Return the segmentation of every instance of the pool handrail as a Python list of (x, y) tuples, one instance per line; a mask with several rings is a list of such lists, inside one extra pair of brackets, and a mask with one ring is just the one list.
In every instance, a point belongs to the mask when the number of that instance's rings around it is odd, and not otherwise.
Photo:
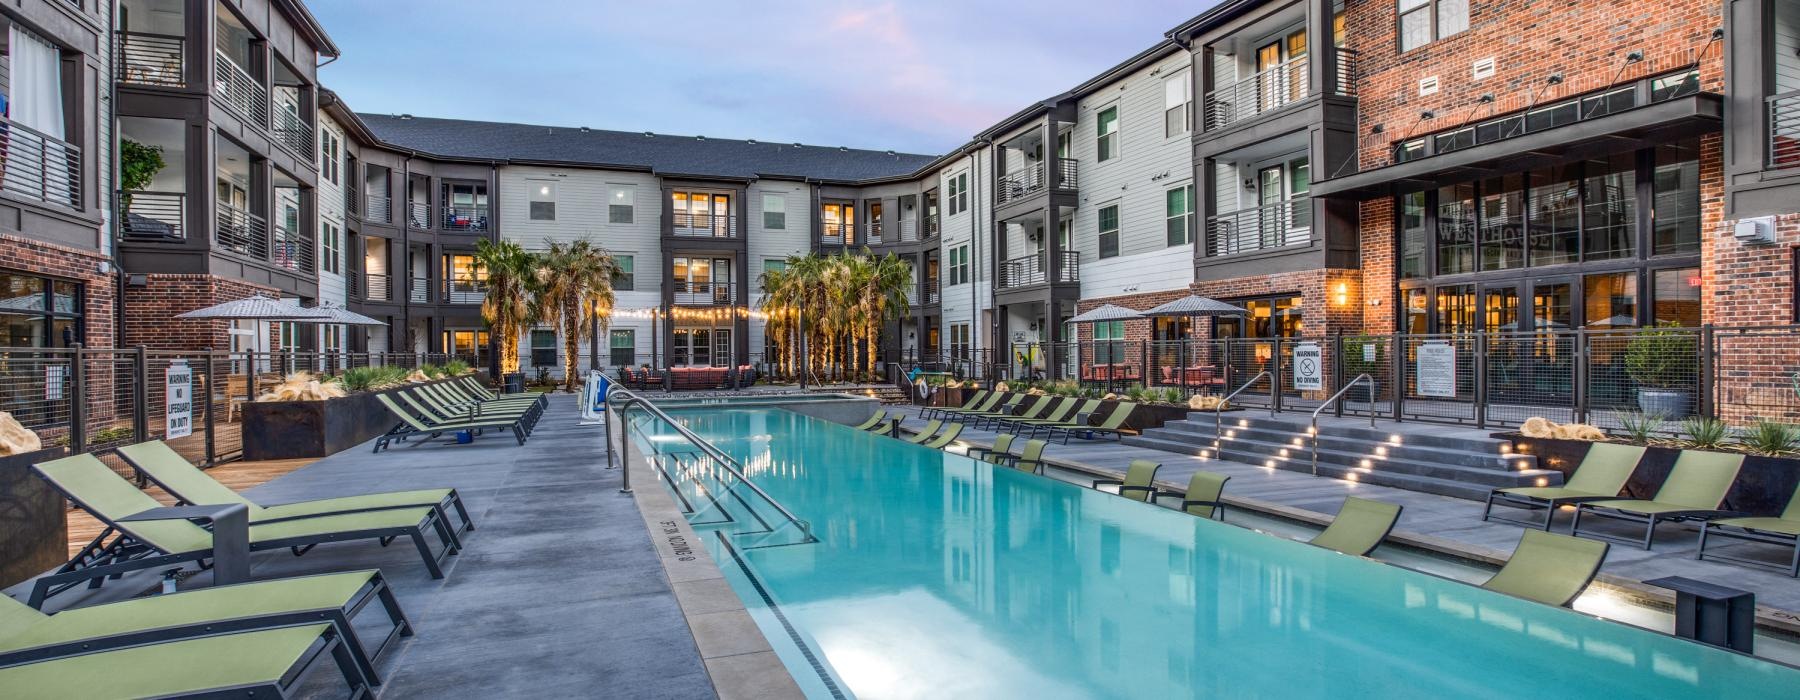
[[(1359, 384), (1366, 382), (1372, 394), (1376, 391), (1376, 384), (1371, 375), (1364, 372), (1344, 385), (1312, 412), (1310, 420), (1309, 435), (1311, 442), (1311, 475), (1318, 476), (1318, 462), (1319, 442), (1318, 417), (1321, 412), (1335, 403), (1341, 401), (1351, 388)], [(1372, 406), (1369, 412), (1370, 428), (1376, 427), (1375, 412)]]
[[(818, 542), (807, 522), (797, 516), (743, 473), (739, 462), (720, 450), (671, 417), (647, 398), (633, 391), (614, 385), (606, 399), (608, 406), (619, 405), (622, 444), (627, 441), (630, 424), (626, 414), (634, 405), (669, 424), (679, 434), (702, 452), (722, 466), (738, 480), (775, 508), (777, 512), (800, 529), (805, 538), (802, 543)], [(621, 492), (630, 493), (629, 451), (624, 449), (622, 458), (625, 462), (622, 475), (624, 480)]]
[[(1214, 459), (1223, 459), (1222, 412), (1231, 405), (1231, 401), (1239, 394), (1253, 386), (1261, 379), (1266, 376), (1272, 377), (1269, 371), (1265, 370), (1260, 372), (1235, 390), (1226, 395), (1214, 409), (1215, 419)], [(1271, 400), (1270, 409), (1271, 418), (1275, 416), (1274, 402)], [(1279, 389), (1272, 386), (1272, 392)]]

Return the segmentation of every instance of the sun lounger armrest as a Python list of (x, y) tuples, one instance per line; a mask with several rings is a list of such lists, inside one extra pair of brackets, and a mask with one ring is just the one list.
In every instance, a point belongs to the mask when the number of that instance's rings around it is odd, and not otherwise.
[(974, 459), (985, 459), (988, 454), (999, 454), (990, 448), (976, 447), (970, 447), (965, 451), (965, 456)]

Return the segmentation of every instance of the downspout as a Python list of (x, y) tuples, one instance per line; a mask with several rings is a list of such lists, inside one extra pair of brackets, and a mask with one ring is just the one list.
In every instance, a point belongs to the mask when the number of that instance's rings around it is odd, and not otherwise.
[[(979, 187), (981, 180), (979, 173), (979, 150), (974, 150), (969, 154), (971, 186), (975, 188), (970, 194), (972, 206), (980, 206)], [(980, 258), (979, 249), (979, 231), (978, 216), (972, 212), (970, 217), (971, 239), (971, 266)], [(979, 296), (976, 290), (977, 285), (971, 280), (970, 290), (971, 296), (971, 328), (975, 327), (979, 317)], [(989, 281), (990, 289), (990, 310), (993, 309), (994, 270), (990, 269)], [(988, 338), (991, 351), (993, 330), (991, 323), (984, 333)], [(988, 145), (987, 141), (980, 139), (977, 143), (978, 148)], [(991, 207), (983, 207), (984, 211), (988, 217), (992, 215)]]
[[(109, 122), (109, 170), (106, 174), (107, 190), (113, 194), (109, 209), (101, 214), (106, 218), (107, 244), (105, 251), (109, 260), (115, 289), (114, 318), (113, 328), (115, 337), (113, 347), (124, 348), (126, 277), (119, 252), (119, 172), (119, 139), (116, 102), (117, 80), (118, 43), (111, 41), (109, 36), (107, 75), (107, 107), (105, 113)], [(108, 3), (108, 26), (117, 31), (118, 0)]]

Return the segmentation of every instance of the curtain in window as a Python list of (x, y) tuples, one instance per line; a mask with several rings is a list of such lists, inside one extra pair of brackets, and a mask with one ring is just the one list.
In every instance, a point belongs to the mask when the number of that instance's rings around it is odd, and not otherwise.
[(60, 51), (56, 46), (30, 32), (13, 25), (10, 32), (11, 75), (10, 114), (12, 121), (59, 140), (65, 139), (62, 91)]

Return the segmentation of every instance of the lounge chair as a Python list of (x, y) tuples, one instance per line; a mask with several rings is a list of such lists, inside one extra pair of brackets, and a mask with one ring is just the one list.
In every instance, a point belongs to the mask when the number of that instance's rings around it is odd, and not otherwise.
[(1111, 434), (1122, 441), (1121, 427), (1135, 409), (1137, 404), (1130, 402), (1120, 402), (1110, 415), (1099, 425), (1089, 424), (1090, 417), (1086, 414), (1078, 414), (1075, 420), (1067, 423), (1047, 427), (1053, 436), (1057, 433), (1061, 433), (1065, 445), (1069, 437), (1081, 433), (1085, 439), (1095, 439), (1095, 434)]
[(943, 419), (950, 419), (955, 416), (981, 413), (995, 409), (1001, 401), (1005, 400), (1007, 395), (1000, 392), (990, 392), (984, 400), (973, 408), (962, 408), (940, 407), (935, 413), (935, 417)]
[(328, 656), (335, 661), (355, 699), (371, 697), (369, 683), (358, 668), (341, 635), (332, 625), (320, 623), (217, 635), (67, 656), (0, 669), (0, 686), (10, 700), (45, 700), (67, 698), (264, 698), (292, 697), (317, 661)]
[[(320, 499), (264, 507), (223, 485), (161, 441), (154, 440), (118, 448), (119, 455), (136, 470), (185, 503), (209, 505), (239, 503), (248, 506), (250, 524), (257, 524), (361, 512), (433, 508), (437, 510), (437, 517), (447, 522), (450, 511), (454, 510), (462, 524), (450, 530), (452, 535), (475, 528), (466, 507), (456, 489), (446, 488), (377, 493), (336, 498)], [(460, 548), (460, 540), (454, 540), (453, 544)]]
[(1081, 400), (1072, 398), (1062, 399), (1053, 397), (1037, 415), (1007, 417), (999, 419), (994, 430), (1006, 430), (1014, 432), (1025, 432), (1028, 436), (1036, 431), (1035, 423), (1041, 422), (1058, 423), (1068, 420), (1076, 408), (1081, 404)]
[(996, 437), (992, 448), (970, 447), (966, 453), (968, 457), (982, 461), (997, 464), (1003, 463), (1011, 457), (1010, 448), (1015, 439), (1015, 435), (1007, 434), (1001, 434)]
[(1751, 541), (1788, 547), (1792, 552), (1787, 572), (1790, 577), (1800, 577), (1800, 488), (1797, 488), (1782, 513), (1775, 517), (1738, 517), (1713, 520), (1703, 524), (1696, 559), (1712, 559), (1756, 566), (1771, 567), (1768, 563), (1716, 553), (1709, 554), (1706, 550), (1709, 538), (1722, 538)]
[(1721, 518), (1732, 514), (1719, 509), (1736, 478), (1744, 458), (1741, 454), (1682, 450), (1668, 477), (1651, 500), (1620, 499), (1589, 501), (1578, 504), (1572, 524), (1571, 535), (1584, 536), (1581, 525), (1584, 515), (1644, 524), (1644, 535), (1640, 541), (1594, 532), (1591, 527), (1585, 534), (1595, 538), (1637, 545), (1647, 550), (1652, 547), (1656, 524), (1666, 521), (1691, 521)]
[(973, 410), (987, 398), (990, 393), (986, 390), (978, 390), (973, 393), (968, 401), (959, 407), (927, 406), (921, 409), (920, 417), (929, 419), (934, 415), (941, 414), (948, 410)]
[(1038, 396), (1028, 405), (1018, 405), (1013, 412), (1000, 415), (984, 415), (973, 419), (974, 427), (981, 430), (985, 424), (988, 428), (997, 430), (1000, 424), (1004, 421), (1015, 418), (1033, 419), (1041, 416), (1055, 401), (1055, 397), (1045, 396)]
[(1044, 419), (1012, 419), (1010, 423), (1027, 431), (1027, 437), (1034, 437), (1040, 430), (1045, 431), (1047, 437), (1051, 435), (1055, 427), (1084, 420), (1083, 416), (1089, 416), (1100, 408), (1103, 402), (1098, 399), (1080, 400), (1070, 399)]
[(1002, 416), (1010, 416), (1015, 409), (1025, 400), (1026, 394), (1016, 393), (1011, 395), (1003, 403), (989, 410), (969, 413), (960, 412), (951, 414), (945, 418), (950, 421), (979, 423), (990, 418)]
[(896, 415), (890, 420), (885, 421), (876, 427), (868, 431), (873, 435), (884, 436), (894, 436), (898, 427), (905, 419), (901, 416)]
[(429, 384), (416, 387), (416, 391), (429, 399), (425, 402), (435, 409), (452, 417), (468, 418), (515, 413), (528, 416), (530, 423), (535, 424), (544, 404), (532, 398), (504, 398), (492, 400), (480, 400), (455, 393), (448, 384)]
[(480, 398), (491, 400), (506, 397), (531, 397), (543, 402), (547, 403), (547, 392), (525, 391), (514, 394), (498, 394), (488, 389), (478, 380), (471, 376), (465, 376), (456, 381), (460, 385)]
[[(908, 442), (914, 444), (922, 444), (939, 430), (943, 423), (941, 420), (932, 420), (927, 422), (924, 428), (918, 431), (910, 438), (901, 438)], [(898, 438), (900, 436), (896, 435), (894, 437)]]
[(1608, 543), (1534, 530), (1526, 530), (1512, 556), (1496, 574), (1480, 587), (1552, 606), (1567, 607), (1578, 597), (1598, 573), (1609, 549)]
[(1355, 497), (1347, 497), (1337, 516), (1327, 528), (1311, 540), (1311, 544), (1355, 556), (1366, 556), (1382, 543), (1394, 527), (1402, 511), (1402, 506), (1394, 504)]
[(929, 440), (919, 444), (925, 447), (932, 449), (942, 450), (954, 442), (964, 428), (962, 424), (953, 423), (945, 426), (943, 430)]
[(1222, 491), (1230, 476), (1204, 471), (1196, 471), (1190, 478), (1186, 491), (1182, 493), (1166, 491), (1158, 492), (1157, 496), (1164, 496), (1182, 499), (1179, 509), (1189, 514), (1210, 519), (1217, 518), (1223, 521), (1226, 507), (1222, 500)]
[[(379, 571), (366, 570), (286, 578), (203, 588), (69, 609), (50, 616), (5, 596), (0, 596), (0, 668), (122, 647), (172, 642), (189, 638), (321, 622), (330, 623), (341, 636), (361, 673), (373, 685), (381, 682), (372, 662), (398, 638), (414, 634), (394, 595)], [(361, 641), (351, 623), (371, 602), (379, 602), (389, 618), (390, 632), (372, 648)]]
[(388, 396), (379, 394), (375, 397), (388, 408), (402, 422), (377, 439), (373, 451), (377, 453), (389, 446), (390, 442), (420, 435), (435, 437), (447, 432), (468, 430), (476, 433), (488, 428), (499, 428), (511, 430), (520, 446), (524, 444), (526, 435), (521, 418), (487, 418), (459, 421), (442, 421), (428, 420), (414, 415), (401, 407)]
[(540, 412), (535, 404), (507, 407), (489, 406), (482, 410), (450, 407), (421, 387), (394, 393), (415, 410), (416, 414), (440, 421), (492, 420), (511, 418), (519, 419), (527, 435), (533, 431)]
[(542, 406), (548, 403), (547, 395), (539, 392), (533, 392), (505, 395), (488, 392), (479, 394), (475, 390), (481, 388), (478, 383), (471, 379), (465, 379), (432, 385), (456, 397), (460, 397), (464, 402), (477, 403), (506, 403), (510, 404), (527, 403), (536, 403)]
[(855, 429), (867, 431), (881, 425), (886, 417), (886, 410), (881, 409), (875, 411), (869, 419), (862, 423), (854, 426)]
[(1096, 489), (1103, 485), (1117, 486), (1118, 495), (1134, 500), (1150, 502), (1156, 492), (1154, 485), (1155, 475), (1162, 465), (1149, 460), (1138, 459), (1129, 463), (1127, 473), (1124, 479), (1101, 479), (1093, 481), (1092, 487)]
[[(1591, 445), (1588, 452), (1563, 487), (1518, 487), (1493, 490), (1488, 496), (1482, 519), (1487, 521), (1491, 519), (1550, 529), (1555, 512), (1563, 505), (1616, 498), (1636, 469), (1647, 447), (1615, 443), (1596, 442)], [(1496, 502), (1524, 509), (1543, 509), (1544, 516), (1541, 522), (1493, 516), (1491, 512)]]
[[(100, 534), (57, 571), (37, 579), (28, 604), (40, 608), (45, 598), (85, 582), (95, 588), (106, 578), (145, 568), (176, 568), (188, 562), (199, 562), (214, 558), (212, 531), (186, 520), (124, 521), (127, 517), (163, 506), (90, 453), (35, 464), (31, 469), (106, 526)], [(457, 551), (448, 524), (438, 517), (435, 507), (351, 513), (263, 523), (248, 528), (249, 551), (290, 549), (299, 556), (320, 543), (377, 539), (384, 545), (399, 537), (410, 537), (433, 579), (443, 578), (440, 559)], [(436, 532), (441, 543), (439, 555), (433, 553), (425, 537), (426, 531)]]
[(1008, 466), (1016, 470), (1031, 473), (1041, 473), (1045, 463), (1042, 456), (1048, 441), (1032, 439), (1026, 442), (1021, 452), (1018, 456), (1007, 460)]

